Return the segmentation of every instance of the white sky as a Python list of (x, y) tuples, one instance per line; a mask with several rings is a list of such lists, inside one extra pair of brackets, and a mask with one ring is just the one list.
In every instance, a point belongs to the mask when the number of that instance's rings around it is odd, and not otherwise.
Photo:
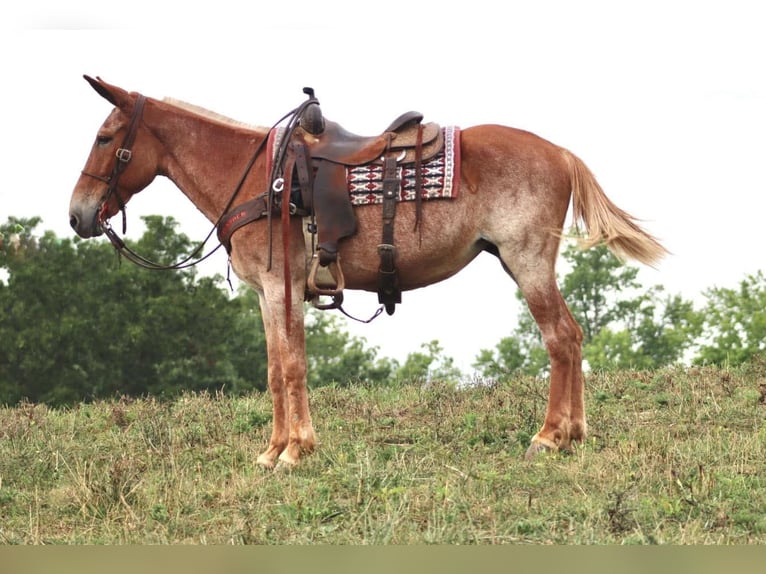
[[(669, 292), (700, 300), (704, 288), (736, 285), (745, 275), (766, 267), (762, 241), (766, 154), (766, 40), (760, 3), (737, 0), (684, 2), (523, 1), (457, 3), (391, 0), (380, 2), (294, 0), (271, 4), (225, 0), (212, 3), (67, 1), (26, 1), (23, 7), (0, 6), (0, 65), (2, 69), (0, 153), (0, 218), (41, 215), (41, 230), (51, 229), (63, 238), (73, 236), (68, 224), (68, 199), (96, 132), (111, 107), (81, 79), (85, 73), (152, 97), (173, 96), (246, 122), (268, 126), (304, 99), (302, 86), (314, 86), (326, 116), (357, 133), (376, 134), (404, 110), (417, 109), (432, 121), (464, 127), (481, 123), (500, 123), (527, 129), (574, 151), (589, 165), (612, 200), (636, 216), (674, 253), (656, 270), (642, 269), (643, 285), (663, 284)], [(435, 338), (465, 371), (481, 348), (492, 348), (516, 326), (515, 286), (492, 256), (481, 256), (461, 274), (438, 285), (405, 294), (393, 317), (383, 316), (369, 325), (348, 324), (351, 332), (380, 347), (380, 354), (400, 359)], [(128, 205), (128, 237), (139, 238), (141, 214), (173, 215), (193, 240), (204, 237), (210, 225), (169, 181), (159, 178)], [(366, 317), (377, 308), (376, 295), (347, 293), (347, 310)], [(225, 274), (224, 254), (205, 269)]]

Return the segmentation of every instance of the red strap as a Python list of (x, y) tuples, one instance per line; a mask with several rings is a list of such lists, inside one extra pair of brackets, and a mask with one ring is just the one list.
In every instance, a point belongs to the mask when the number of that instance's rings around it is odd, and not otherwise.
[(290, 327), (292, 296), (291, 281), (290, 250), (290, 195), (291, 189), (293, 168), (295, 159), (293, 154), (289, 154), (285, 162), (283, 175), (284, 181), (284, 185), (281, 194), (281, 219), (283, 251), (283, 264), (284, 276), (286, 335), (290, 336)]

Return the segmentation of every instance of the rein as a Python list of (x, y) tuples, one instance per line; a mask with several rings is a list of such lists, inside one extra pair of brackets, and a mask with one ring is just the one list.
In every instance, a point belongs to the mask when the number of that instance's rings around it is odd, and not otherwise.
[[(82, 170), (82, 174), (106, 183), (107, 189), (99, 219), (103, 230), (117, 252), (136, 265), (151, 270), (177, 270), (189, 268), (202, 262), (214, 254), (223, 244), (219, 244), (204, 256), (194, 259), (197, 254), (201, 252), (232, 206), (257, 158), (265, 146), (268, 138), (264, 137), (249, 160), (233, 192), (220, 215), (207, 235), (189, 255), (176, 263), (165, 265), (154, 262), (132, 250), (110, 225), (108, 219), (102, 219), (109, 200), (113, 194), (122, 213), (123, 235), (126, 231), (126, 205), (118, 193), (117, 188), (120, 177), (127, 167), (133, 155), (132, 149), (143, 112), (146, 97), (140, 93), (137, 98), (124, 140), (116, 152), (115, 164), (109, 176), (103, 176)], [(287, 113), (272, 126), (271, 130), (292, 115), (291, 126), (294, 130), (296, 120), (309, 104), (319, 102), (312, 97), (297, 108)], [(271, 187), (263, 195), (267, 197), (267, 202), (269, 209), (269, 223), (275, 191)], [(278, 174), (276, 168), (272, 174), (272, 180), (275, 180)], [(269, 268), (271, 261), (271, 243), (269, 243)], [(284, 157), (287, 149), (280, 149), (280, 156)]]
[[(82, 170), (82, 174), (106, 183), (107, 188), (102, 209), (98, 216), (102, 229), (119, 255), (140, 267), (151, 270), (179, 270), (192, 267), (211, 257), (224, 244), (219, 240), (219, 244), (205, 255), (194, 259), (225, 219), (258, 157), (267, 144), (268, 136), (263, 138), (253, 153), (222, 212), (207, 235), (190, 254), (183, 259), (170, 265), (159, 264), (150, 260), (131, 249), (112, 227), (107, 219), (103, 219), (109, 199), (114, 195), (122, 214), (123, 236), (126, 232), (126, 204), (119, 195), (117, 188), (120, 177), (127, 167), (133, 155), (132, 148), (143, 113), (146, 97), (138, 94), (125, 138), (115, 154), (116, 160), (110, 175), (105, 177)], [(270, 131), (289, 118), (283, 137), (274, 159), (268, 189), (255, 199), (264, 203), (269, 230), (267, 271), (272, 267), (272, 215), (276, 214), (276, 208), (280, 207), (283, 230), (284, 267), (286, 323), (288, 335), (290, 330), (289, 313), (291, 302), (290, 273), (288, 256), (289, 238), (286, 223), (295, 208), (289, 201), (291, 169), (285, 169), (285, 160), (291, 135), (300, 124), (301, 117), (310, 105), (319, 104), (311, 88), (304, 88), (304, 92), (309, 98), (275, 122)], [(349, 318), (362, 323), (369, 323), (382, 313), (382, 306), (367, 321), (348, 314), (339, 303), (336, 308)]]

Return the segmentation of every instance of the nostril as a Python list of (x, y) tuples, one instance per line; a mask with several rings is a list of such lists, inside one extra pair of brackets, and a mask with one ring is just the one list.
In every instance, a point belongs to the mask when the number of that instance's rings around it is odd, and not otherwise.
[(79, 222), (79, 220), (77, 216), (73, 214), (71, 215), (70, 216), (70, 226), (74, 229), (76, 230), (78, 226)]

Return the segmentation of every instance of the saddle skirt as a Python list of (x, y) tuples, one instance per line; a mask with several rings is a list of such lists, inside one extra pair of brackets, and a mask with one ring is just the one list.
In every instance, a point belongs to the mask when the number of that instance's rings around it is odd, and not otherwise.
[[(442, 144), (436, 152), (425, 153), (421, 165), (421, 198), (425, 200), (456, 198), (459, 190), (460, 174), (460, 128), (455, 126), (442, 128), (435, 124), (427, 124), (424, 128), (425, 135), (427, 126), (435, 126), (439, 131), (439, 138), (431, 136), (431, 141)], [(383, 164), (378, 156), (362, 165), (345, 165), (346, 181), (350, 202), (355, 207), (359, 206), (379, 204), (383, 202)], [(397, 166), (397, 175), (401, 182), (400, 191), (396, 198), (398, 202), (415, 200), (416, 171), (414, 162), (407, 162), (406, 158)], [(285, 133), (285, 128), (279, 127), (270, 131), (267, 146), (267, 173), (271, 173), (273, 164)], [(299, 200), (298, 196), (294, 195), (293, 199)]]

